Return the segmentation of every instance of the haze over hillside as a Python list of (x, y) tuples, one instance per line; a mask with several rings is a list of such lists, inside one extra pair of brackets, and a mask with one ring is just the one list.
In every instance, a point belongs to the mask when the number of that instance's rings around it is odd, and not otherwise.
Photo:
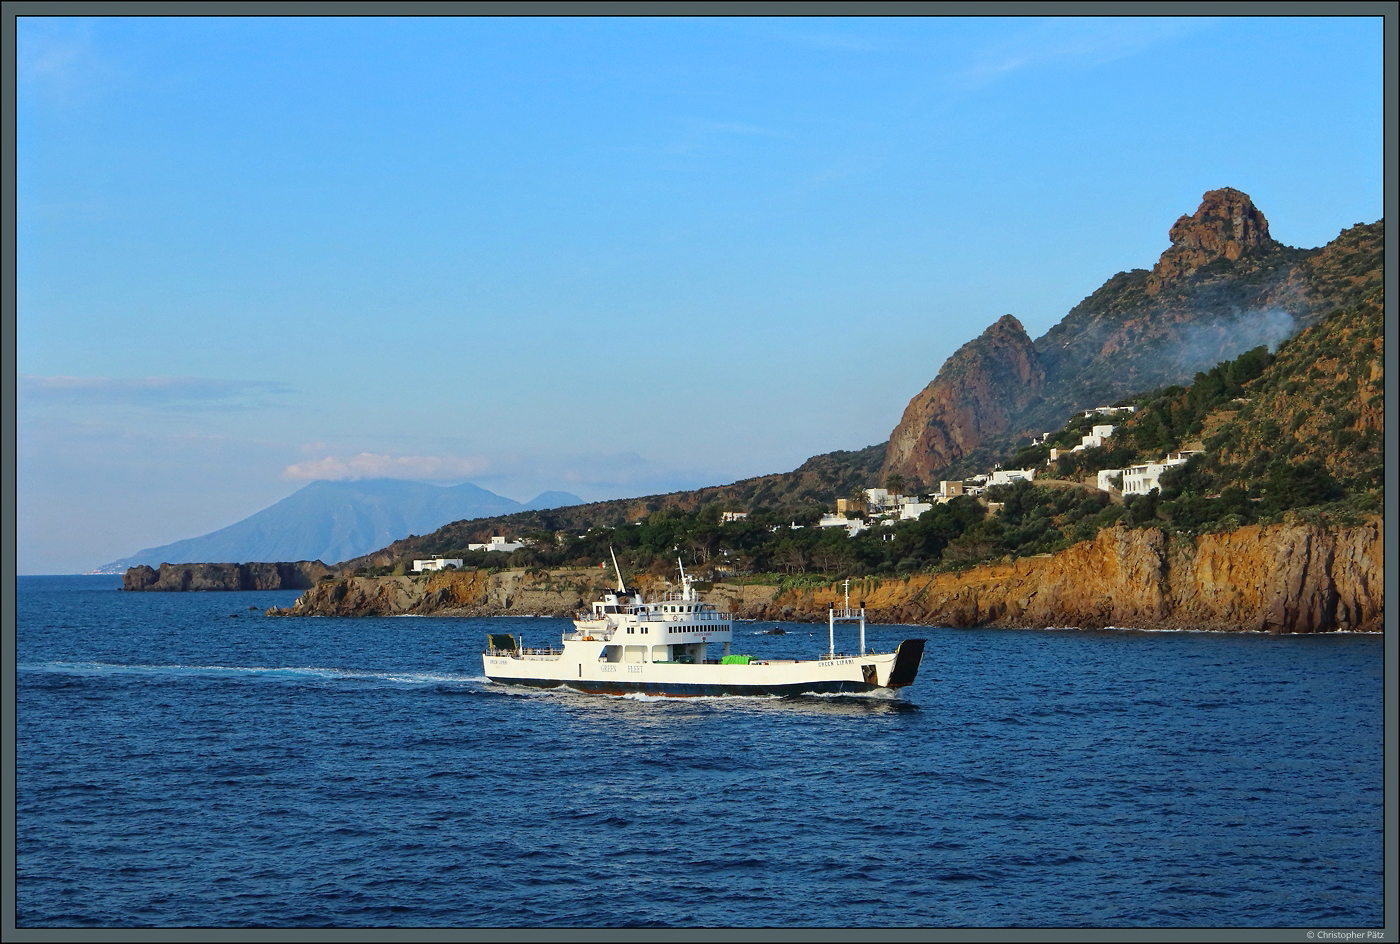
[(195, 561), (228, 562), (319, 560), (331, 564), (365, 554), (396, 540), (430, 532), (452, 521), (580, 503), (577, 495), (550, 490), (523, 504), (468, 483), (447, 487), (394, 479), (371, 479), (350, 481), (315, 481), (275, 504), (228, 527), (201, 536), (143, 550), (97, 569), (97, 573), (120, 573), (133, 566)]
[(1014, 316), (1006, 315), (951, 356), (928, 385), (911, 400), (890, 439), (880, 478), (896, 473), (909, 482), (926, 485), (984, 465), (1024, 438), (1058, 428), (1071, 413), (1165, 385), (1189, 382), (1194, 374), (1261, 344), (1271, 348), (1339, 308), (1353, 305), (1381, 283), (1384, 223), (1356, 224), (1322, 248), (1296, 250), (1271, 238), (1267, 220), (1248, 195), (1229, 187), (1205, 193), (1195, 214), (1182, 216), (1169, 230), (1170, 245), (1152, 268), (1116, 273), (1034, 342)]

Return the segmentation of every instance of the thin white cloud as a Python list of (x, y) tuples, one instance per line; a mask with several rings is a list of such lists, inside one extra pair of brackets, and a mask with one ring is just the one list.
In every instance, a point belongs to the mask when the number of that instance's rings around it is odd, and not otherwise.
[(480, 474), (491, 466), (486, 459), (473, 457), (393, 456), (365, 452), (353, 457), (328, 456), (289, 465), (282, 473), (283, 478), (297, 480), (347, 480), (371, 478), (392, 478), (433, 481), (446, 481)]
[(968, 84), (976, 86), (985, 85), (1023, 69), (1063, 64), (1099, 65), (1131, 56), (1160, 42), (1197, 31), (1207, 22), (1197, 18), (1175, 17), (1049, 17), (1035, 20), (1017, 32), (976, 52), (970, 65), (959, 72), (957, 77)]
[(134, 378), (24, 375), (19, 380), (20, 403), (135, 406), (157, 409), (191, 411), (251, 409), (266, 405), (268, 400), (293, 392), (289, 386), (277, 382), (183, 377), (142, 377)]

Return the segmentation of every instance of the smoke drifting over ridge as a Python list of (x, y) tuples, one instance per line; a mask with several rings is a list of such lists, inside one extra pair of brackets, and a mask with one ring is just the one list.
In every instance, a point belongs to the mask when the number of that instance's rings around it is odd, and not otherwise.
[(1182, 327), (1179, 341), (1172, 345), (1168, 358), (1187, 371), (1207, 370), (1222, 361), (1231, 359), (1248, 350), (1263, 345), (1271, 351), (1294, 334), (1298, 326), (1295, 316), (1281, 309), (1272, 308), (1231, 314), (1208, 322), (1187, 324)]

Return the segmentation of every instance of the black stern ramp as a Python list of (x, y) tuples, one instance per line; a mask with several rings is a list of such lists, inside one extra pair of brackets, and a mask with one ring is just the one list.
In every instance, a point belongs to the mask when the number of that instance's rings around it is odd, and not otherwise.
[(906, 639), (897, 646), (894, 663), (891, 669), (888, 681), (888, 687), (894, 689), (905, 687), (913, 683), (922, 660), (926, 639)]

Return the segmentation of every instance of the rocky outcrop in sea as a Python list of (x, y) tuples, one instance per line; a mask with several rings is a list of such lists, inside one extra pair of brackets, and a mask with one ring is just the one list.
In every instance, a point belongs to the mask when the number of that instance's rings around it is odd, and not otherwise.
[(158, 570), (145, 565), (129, 568), (123, 576), (123, 589), (130, 591), (225, 591), (304, 589), (312, 587), (322, 577), (333, 572), (322, 561), (298, 561), (294, 562), (250, 563), (187, 563), (177, 564), (161, 563)]

